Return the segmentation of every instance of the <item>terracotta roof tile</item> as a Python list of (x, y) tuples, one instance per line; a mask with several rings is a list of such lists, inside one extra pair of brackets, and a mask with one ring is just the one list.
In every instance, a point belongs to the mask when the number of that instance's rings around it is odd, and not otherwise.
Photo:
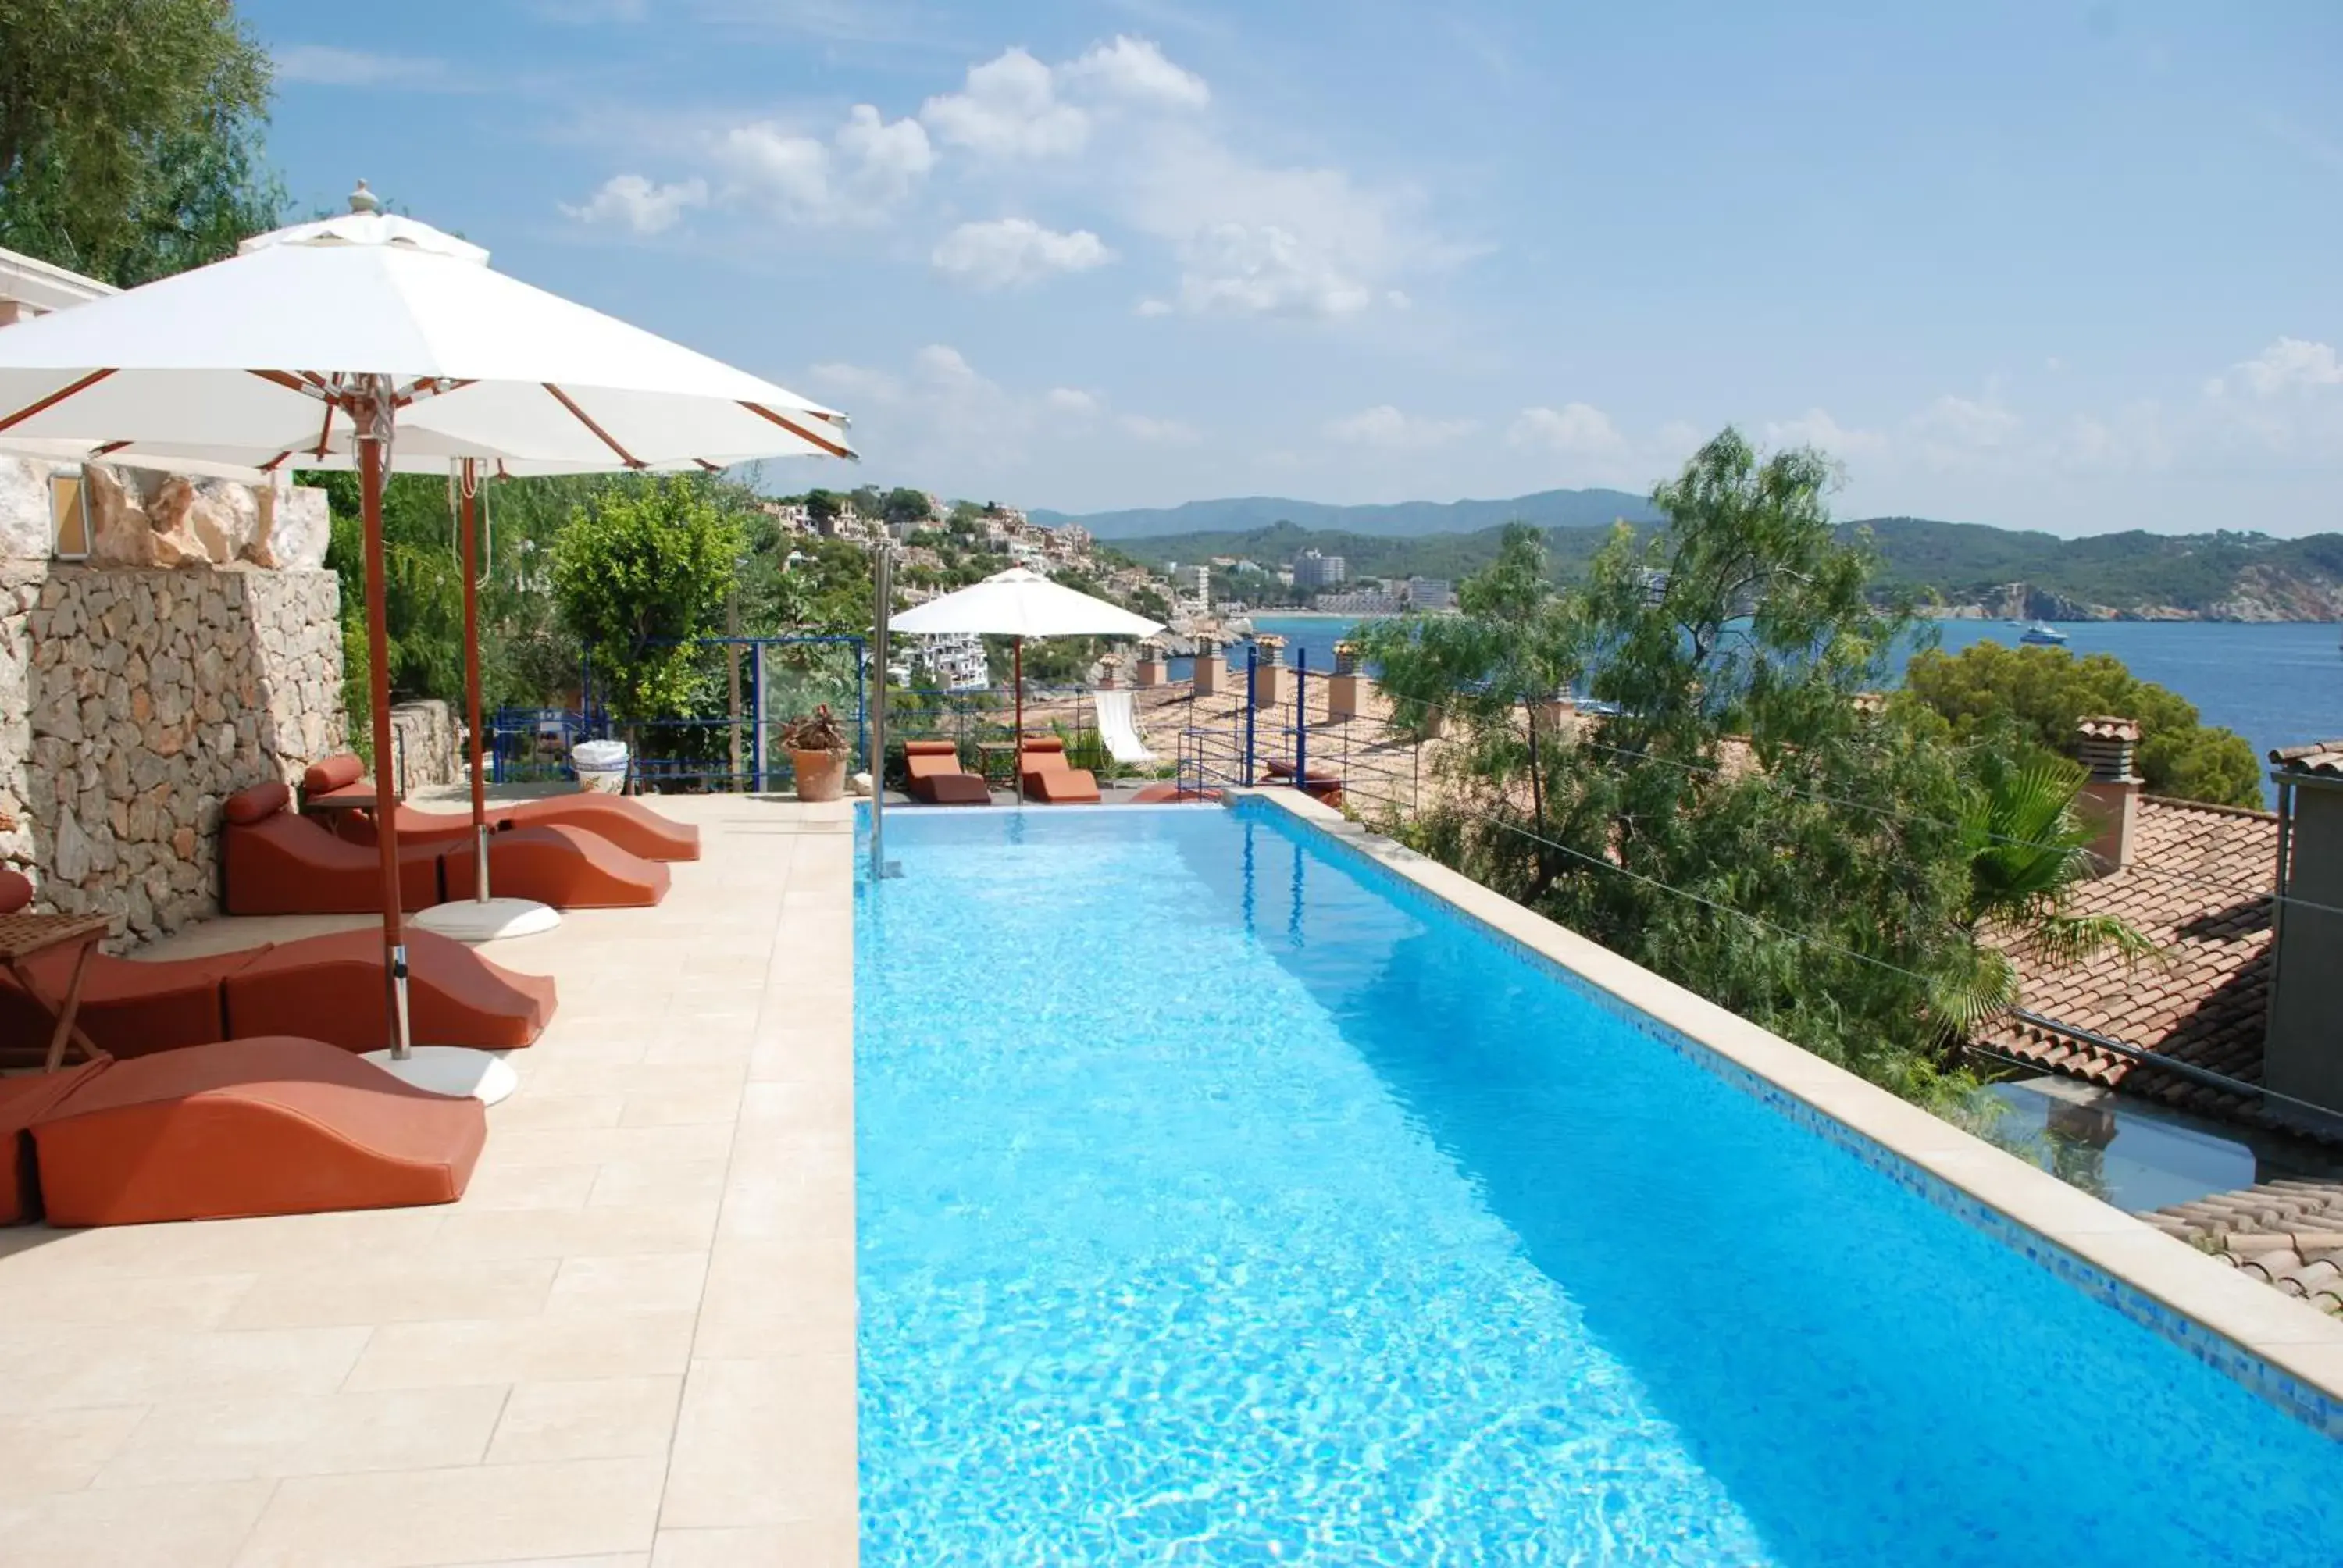
[(2288, 1179), (2174, 1205), (2139, 1216), (2148, 1223), (2226, 1261), (2244, 1273), (2332, 1315), (2343, 1316), (2343, 1182)]
[(2136, 719), (2112, 716), (2084, 717), (2077, 721), (2078, 733), (2088, 739), (2137, 742), (2141, 737), (2140, 726)]
[(2273, 749), (2268, 754), (2268, 760), (2281, 770), (2309, 774), (2343, 775), (2343, 739), (2288, 748)]
[(2065, 1029), (2008, 1017), (1979, 1042), (1999, 1055), (2194, 1111), (2260, 1120), (2258, 1101), (2107, 1052), (2071, 1030), (2087, 1031), (2253, 1084), (2260, 1081), (2269, 972), (2270, 912), (2278, 840), (2278, 818), (2261, 811), (2143, 797), (2138, 803), (2132, 864), (2078, 889), (2074, 912), (2120, 916), (2158, 946), (2162, 959), (2132, 964), (2117, 953), (2103, 953), (2081, 965), (2054, 968), (2018, 953), (2024, 1009)]

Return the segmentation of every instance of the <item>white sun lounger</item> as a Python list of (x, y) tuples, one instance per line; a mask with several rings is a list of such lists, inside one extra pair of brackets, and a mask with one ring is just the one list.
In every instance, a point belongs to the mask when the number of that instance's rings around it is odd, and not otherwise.
[(1158, 759), (1142, 742), (1136, 729), (1133, 693), (1127, 689), (1096, 690), (1092, 694), (1097, 726), (1101, 740), (1110, 754), (1119, 764), (1138, 765), (1151, 763)]

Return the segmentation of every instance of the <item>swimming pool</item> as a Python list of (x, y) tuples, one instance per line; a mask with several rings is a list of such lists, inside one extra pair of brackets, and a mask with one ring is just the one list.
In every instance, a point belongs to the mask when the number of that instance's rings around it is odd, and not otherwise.
[(1641, 1021), (1276, 811), (1104, 809), (890, 815), (887, 845), (906, 875), (858, 894), (856, 1052), (862, 1546), (867, 1563), (2324, 1563), (2343, 1561), (2343, 1448), (1663, 1041)]

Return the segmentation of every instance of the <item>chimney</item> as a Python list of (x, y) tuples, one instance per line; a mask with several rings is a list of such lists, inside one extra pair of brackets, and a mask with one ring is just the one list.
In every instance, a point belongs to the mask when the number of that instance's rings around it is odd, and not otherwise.
[(2084, 820), (2097, 829), (2097, 837), (2086, 847), (2104, 877), (2130, 864), (2134, 859), (2140, 779), (2134, 771), (2135, 749), (2141, 734), (2137, 720), (2109, 716), (2082, 718), (2077, 728), (2077, 755), (2088, 773), (2076, 803)]
[(1335, 667), (1327, 682), (1329, 719), (1338, 721), (1361, 717), (1365, 710), (1366, 678), (1361, 674), (1358, 645), (1349, 641), (1338, 641), (1334, 647)]

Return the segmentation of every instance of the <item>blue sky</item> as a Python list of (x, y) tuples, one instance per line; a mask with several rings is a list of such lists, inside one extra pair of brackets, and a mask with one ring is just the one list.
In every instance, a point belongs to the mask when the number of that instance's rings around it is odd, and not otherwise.
[(2077, 532), (2238, 527), (2289, 535), (2343, 527), (2343, 6), (2315, 4), (1605, 5), (1314, 0), (930, 5), (912, 0), (480, 0), (356, 8), (270, 0), (241, 7), (280, 63), (271, 149), (302, 208), (337, 206), (354, 178), (491, 248), (497, 265), (848, 409), (870, 481), (1077, 511), (1264, 492), (1342, 502), (1488, 496), (1582, 484), (1644, 489), (1727, 421), (1769, 444), (1813, 441), (1845, 464), (1843, 515), (1906, 513)]

